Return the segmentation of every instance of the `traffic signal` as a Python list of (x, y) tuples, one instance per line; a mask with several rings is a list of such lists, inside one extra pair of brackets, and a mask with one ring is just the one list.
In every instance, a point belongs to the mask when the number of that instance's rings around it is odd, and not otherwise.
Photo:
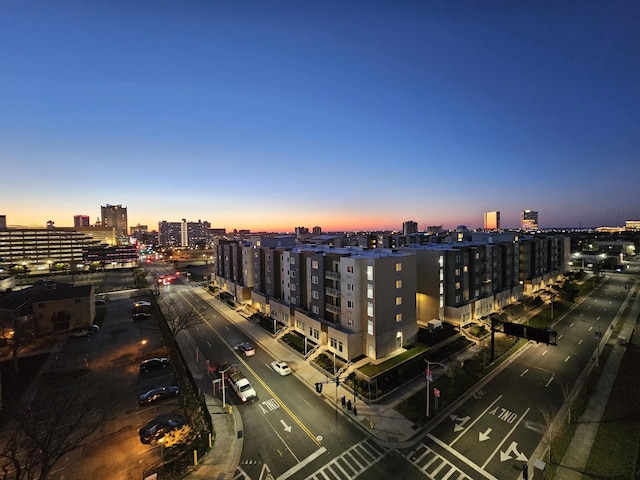
[(522, 479), (524, 480), (528, 480), (528, 466), (525, 462), (522, 467)]
[(316, 383), (315, 386), (317, 392), (319, 393), (323, 392), (322, 391), (323, 384), (321, 383)]

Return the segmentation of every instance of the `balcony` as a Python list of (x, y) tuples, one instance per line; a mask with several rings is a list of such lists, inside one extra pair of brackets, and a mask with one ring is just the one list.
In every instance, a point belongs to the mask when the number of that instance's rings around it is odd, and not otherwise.
[(340, 278), (340, 274), (339, 272), (327, 271), (325, 273), (325, 278), (335, 280), (339, 280)]
[(331, 288), (326, 288), (325, 291), (325, 293), (327, 296), (338, 297), (340, 296), (340, 292), (338, 290)]
[(341, 312), (341, 308), (337, 306), (329, 304), (326, 304), (325, 306), (325, 310), (328, 312), (339, 315)]

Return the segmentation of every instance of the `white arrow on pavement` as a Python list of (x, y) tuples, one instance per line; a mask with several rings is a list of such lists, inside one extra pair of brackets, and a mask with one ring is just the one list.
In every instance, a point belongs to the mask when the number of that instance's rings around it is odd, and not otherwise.
[(492, 430), (491, 428), (486, 428), (488, 429), (484, 432), (479, 432), (479, 440), (480, 442), (488, 440), (490, 438), (489, 435), (490, 434)]
[(281, 419), (280, 421), (283, 426), (285, 431), (289, 433), (291, 432), (292, 428), (292, 427), (287, 425), (284, 420)]
[(450, 419), (457, 424), (454, 427), (454, 432), (456, 432), (460, 431), (464, 429), (464, 424), (470, 420), (470, 416), (463, 417), (459, 417), (454, 415), (450, 415)]
[(522, 453), (517, 451), (517, 442), (513, 441), (504, 453), (501, 449), (500, 453), (500, 457), (501, 463), (512, 458), (511, 453), (515, 455), (517, 460), (527, 462), (528, 458)]

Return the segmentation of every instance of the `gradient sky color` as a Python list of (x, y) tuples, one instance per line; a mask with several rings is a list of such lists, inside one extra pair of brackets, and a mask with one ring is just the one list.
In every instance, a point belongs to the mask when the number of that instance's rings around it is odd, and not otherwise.
[(213, 227), (259, 231), (291, 231), (297, 226), (320, 226), (325, 230), (392, 230), (413, 219), (421, 228), (430, 225), (482, 227), (483, 211), (501, 210), (502, 227), (517, 227), (522, 209), (539, 210), (540, 227), (624, 225), (625, 220), (640, 220), (640, 3), (633, 1), (438, 2), (414, 1), (67, 1), (1, 0), (0, 5), (0, 211), (11, 225), (72, 225), (75, 213), (99, 217), (101, 204), (121, 204), (128, 208), (129, 225), (144, 224), (155, 230), (159, 221), (209, 220)]

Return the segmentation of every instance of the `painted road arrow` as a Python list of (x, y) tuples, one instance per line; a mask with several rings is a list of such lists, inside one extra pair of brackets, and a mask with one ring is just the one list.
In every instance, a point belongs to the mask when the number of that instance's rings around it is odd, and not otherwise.
[(281, 419), (280, 421), (283, 426), (285, 431), (289, 433), (291, 432), (292, 428), (292, 427), (287, 425), (284, 420)]
[(528, 458), (522, 453), (517, 451), (517, 442), (513, 441), (505, 452), (500, 451), (500, 457), (501, 463), (512, 458), (511, 453), (515, 454), (516, 459), (520, 461), (527, 462)]
[(464, 425), (466, 423), (470, 420), (470, 416), (463, 417), (459, 417), (454, 415), (450, 415), (450, 419), (457, 424), (454, 427), (454, 432), (457, 432), (462, 430), (465, 428)]
[(490, 438), (489, 435), (490, 434), (492, 430), (491, 428), (486, 428), (488, 429), (484, 432), (479, 432), (479, 440), (480, 442), (488, 440)]

